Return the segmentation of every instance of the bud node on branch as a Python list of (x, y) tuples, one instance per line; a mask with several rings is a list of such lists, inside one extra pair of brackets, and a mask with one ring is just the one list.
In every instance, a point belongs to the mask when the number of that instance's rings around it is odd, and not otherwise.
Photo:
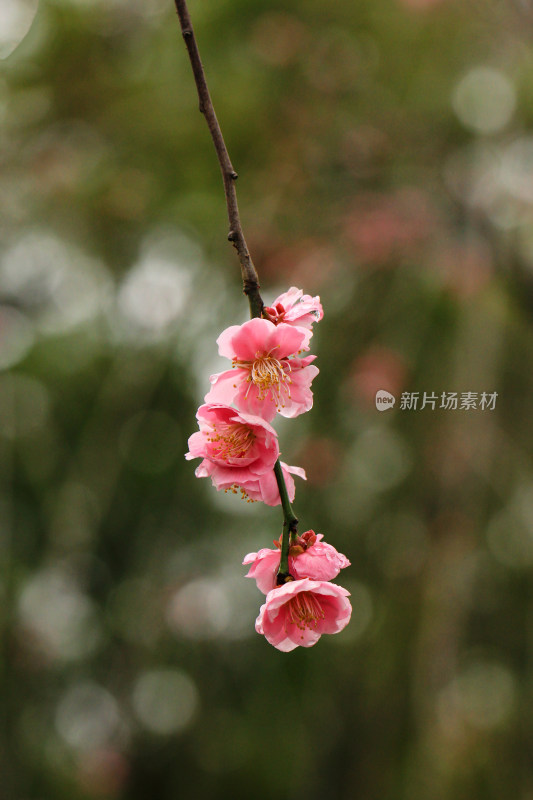
[(243, 290), (244, 294), (248, 295), (257, 291), (260, 287), (259, 283), (253, 281), (245, 280), (243, 283)]

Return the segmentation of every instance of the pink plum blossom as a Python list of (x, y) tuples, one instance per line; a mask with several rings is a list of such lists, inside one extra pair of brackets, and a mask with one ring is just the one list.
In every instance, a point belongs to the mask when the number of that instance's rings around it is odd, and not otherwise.
[[(311, 530), (301, 535), (290, 547), (289, 554), (289, 572), (295, 580), (306, 578), (317, 581), (328, 581), (336, 577), (343, 568), (350, 566), (350, 561), (342, 554), (337, 551), (333, 546), (322, 541), (324, 535), (316, 534)], [(246, 576), (255, 579), (259, 590), (267, 595), (276, 585), (276, 575), (280, 562), (280, 555), (281, 541), (274, 543), (277, 549), (263, 548), (259, 552), (247, 554), (242, 564), (251, 564), (249, 571)]]
[(232, 359), (232, 369), (210, 376), (212, 387), (205, 397), (205, 403), (235, 404), (241, 411), (261, 417), (270, 422), (278, 412), (283, 416), (292, 418), (309, 410), (314, 402), (310, 384), (319, 371), (312, 363), (316, 356), (297, 357), (297, 353), (308, 348), (311, 331), (283, 323), (277, 325), (266, 319), (254, 318), (239, 326), (229, 326), (217, 339), (220, 355)]
[(279, 449), (276, 431), (263, 418), (240, 412), (229, 406), (218, 404), (205, 404), (198, 409), (197, 416), (200, 430), (189, 438), (189, 451), (185, 456), (187, 460), (200, 457), (204, 459), (195, 470), (196, 477), (211, 477), (212, 483), (218, 490), (236, 486), (244, 486), (248, 483), (254, 484), (266, 475), (274, 475), (273, 468), (279, 454)]
[(292, 286), (288, 291), (282, 294), (273, 302), (271, 307), (264, 307), (263, 314), (275, 324), (285, 323), (311, 330), (313, 323), (320, 321), (323, 317), (323, 309), (318, 296), (312, 297), (309, 295), (304, 295), (302, 290)]
[(326, 633), (333, 634), (341, 631), (349, 622), (352, 609), (348, 599), (349, 593), (345, 588), (329, 582), (305, 578), (293, 581), (273, 589), (267, 594), (265, 603), (261, 607), (255, 626), (257, 632), (264, 635), (269, 643), (281, 651), (288, 652), (299, 646), (308, 647), (312, 646), (317, 642), (321, 635)]

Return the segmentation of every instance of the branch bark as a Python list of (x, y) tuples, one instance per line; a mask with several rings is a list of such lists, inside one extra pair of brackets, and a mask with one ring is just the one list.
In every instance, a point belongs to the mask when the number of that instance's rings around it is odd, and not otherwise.
[(235, 182), (238, 176), (232, 164), (213, 105), (209, 91), (190, 16), (185, 0), (174, 0), (181, 27), (182, 34), (187, 48), (197, 89), (199, 101), (199, 108), (206, 120), (214, 145), (222, 173), (229, 225), (228, 239), (234, 246), (237, 251), (240, 263), (244, 294), (248, 297), (251, 317), (260, 317), (264, 304), (259, 291), (260, 287), (258, 276), (248, 249), (241, 225), (235, 186)]
[(276, 578), (276, 585), (282, 585), (293, 578), (289, 570), (288, 558), (291, 542), (297, 537), (298, 520), (292, 509), (282, 471), (279, 458), (274, 467), (274, 471), (280, 495), (284, 518), (280, 559), (280, 563)]

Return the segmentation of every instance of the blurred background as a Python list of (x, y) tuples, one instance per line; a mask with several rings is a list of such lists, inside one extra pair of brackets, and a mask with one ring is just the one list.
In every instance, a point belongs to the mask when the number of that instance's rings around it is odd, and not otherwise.
[[(268, 547), (281, 531), (281, 511), (217, 493), (183, 458), (211, 373), (226, 368), (214, 341), (223, 328), (248, 318), (236, 255), (227, 242), (226, 212), (218, 164), (203, 120), (172, 0), (39, 0), (2, 0), (0, 17), (0, 525), (2, 658), (1, 798), (7, 800), (157, 800), (200, 798), (415, 800), (533, 799), (533, 130), (533, 4), (528, 0), (336, 0), (335, 4), (313, 0), (191, 0), (190, 9), (217, 111), (236, 170), (243, 226), (268, 303), (293, 284), (321, 298), (326, 312), (313, 340), (319, 368), (313, 411), (292, 421), (277, 420), (284, 461), (307, 469), (308, 483), (298, 482), (295, 508), (303, 530), (319, 531), (353, 562), (338, 580), (352, 592), (353, 620), (344, 633), (283, 655), (253, 631), (262, 597), (240, 563), (246, 553)], [(401, 392), (498, 392), (495, 410), (399, 409)], [(395, 409), (380, 414), (373, 399), (384, 388), (397, 397)]]

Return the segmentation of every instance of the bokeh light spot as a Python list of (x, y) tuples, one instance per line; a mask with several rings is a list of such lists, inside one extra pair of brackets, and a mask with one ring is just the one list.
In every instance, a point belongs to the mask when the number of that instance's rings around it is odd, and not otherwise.
[(501, 71), (488, 67), (477, 67), (470, 70), (461, 80), (454, 90), (452, 101), (453, 107), (458, 117), (464, 126), (482, 134), (490, 134), (501, 130), (509, 121), (514, 111), (516, 103), (515, 89), (512, 83)]
[(48, 658), (66, 661), (78, 660), (86, 657), (96, 649), (101, 640), (101, 632), (97, 622), (96, 611), (94, 605), (88, 596), (82, 593), (71, 576), (66, 572), (58, 568), (49, 568), (33, 574), (23, 587), (19, 599), (19, 617), (23, 627), (37, 638), (34, 643)]
[(172, 629), (186, 638), (195, 639), (208, 639), (216, 637), (224, 633), (230, 622), (230, 603), (228, 595), (221, 585), (213, 580), (203, 579), (198, 579), (188, 583), (176, 592), (169, 602), (167, 609), (167, 621)]
[(74, 749), (89, 750), (106, 745), (119, 734), (121, 719), (119, 707), (114, 697), (105, 689), (96, 683), (91, 681), (77, 683), (67, 690), (61, 699), (57, 707), (55, 720), (57, 731), (66, 743)]
[(0, 7), (0, 58), (7, 58), (16, 48), (29, 31), (37, 11), (38, 5), (38, 0), (2, 0)]
[(441, 720), (446, 724), (450, 716), (458, 718), (481, 730), (496, 728), (506, 722), (512, 712), (515, 698), (515, 683), (512, 673), (501, 663), (477, 660), (468, 664), (441, 693), (438, 703)]
[(182, 671), (176, 670), (163, 669), (147, 672), (140, 676), (134, 688), (133, 695), (133, 706), (140, 721), (152, 732), (161, 735), (169, 735), (180, 731), (187, 727), (192, 720), (198, 704), (198, 692), (192, 679)]

